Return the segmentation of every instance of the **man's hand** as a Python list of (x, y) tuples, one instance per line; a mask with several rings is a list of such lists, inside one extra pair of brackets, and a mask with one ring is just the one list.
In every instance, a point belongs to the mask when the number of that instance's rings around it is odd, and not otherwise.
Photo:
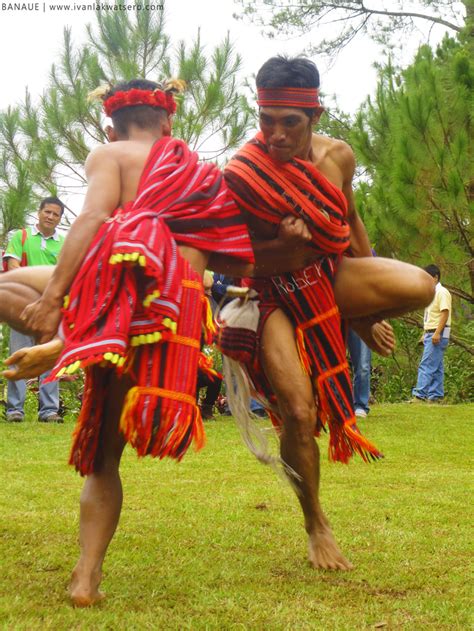
[(47, 343), (47, 344), (24, 348), (18, 350), (5, 360), (5, 365), (11, 368), (1, 373), (4, 377), (11, 380), (28, 379), (39, 376), (53, 367), (63, 347), (63, 343), (58, 337)]
[(388, 357), (393, 353), (396, 344), (393, 329), (390, 323), (385, 320), (378, 320), (371, 316), (367, 317), (352, 319), (348, 322), (350, 326), (371, 350), (384, 357)]
[(435, 332), (432, 337), (431, 340), (434, 345), (438, 345), (440, 342), (440, 337), (441, 337), (439, 332)]
[(61, 301), (48, 299), (44, 296), (35, 302), (26, 306), (21, 315), (21, 320), (25, 323), (25, 327), (36, 337), (39, 343), (44, 343), (49, 341), (56, 336), (61, 318)]
[(285, 217), (280, 224), (278, 232), (278, 237), (287, 247), (295, 247), (302, 246), (311, 241), (311, 234), (307, 226), (303, 220), (290, 215)]

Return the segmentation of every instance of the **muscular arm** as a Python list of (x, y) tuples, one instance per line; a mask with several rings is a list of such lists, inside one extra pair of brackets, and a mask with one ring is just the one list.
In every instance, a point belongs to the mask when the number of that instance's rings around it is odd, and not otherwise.
[(365, 227), (355, 207), (353, 188), (353, 179), (355, 171), (355, 160), (353, 152), (349, 146), (344, 144), (338, 150), (338, 161), (342, 171), (343, 179), (342, 191), (347, 199), (348, 205), (348, 211), (347, 220), (350, 227), (350, 245), (352, 253), (357, 257), (372, 256), (372, 252), (367, 232)]
[(82, 211), (72, 226), (67, 236), (56, 267), (42, 297), (36, 302), (26, 308), (23, 315), (26, 325), (33, 331), (38, 331), (42, 334), (41, 341), (48, 341), (56, 334), (63, 298), (80, 266), (89, 246), (100, 227), (120, 203), (121, 192), (120, 169), (118, 163), (111, 154), (109, 146), (101, 146), (94, 150), (86, 160), (85, 169), (88, 185), (87, 193)]

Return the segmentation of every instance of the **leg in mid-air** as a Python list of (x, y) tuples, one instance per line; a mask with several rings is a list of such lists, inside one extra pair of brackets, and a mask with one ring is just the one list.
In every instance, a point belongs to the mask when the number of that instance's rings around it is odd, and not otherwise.
[(393, 351), (395, 342), (392, 328), (382, 319), (399, 316), (416, 309), (422, 308), (431, 302), (434, 292), (432, 278), (423, 270), (415, 266), (395, 260), (376, 257), (356, 258), (343, 257), (336, 275), (334, 289), (336, 301), (343, 317), (350, 319), (351, 326), (370, 348), (385, 357)]
[[(18, 268), (0, 275), (0, 321), (6, 323), (20, 333), (31, 334), (32, 332), (25, 327), (21, 315), (25, 307), (38, 299), (44, 290), (52, 274), (54, 268), (50, 266), (38, 266)], [(18, 379), (28, 379), (39, 375), (50, 369), (59, 355), (62, 348), (62, 342), (57, 338), (45, 344), (17, 350), (5, 363), (13, 368), (4, 372), (4, 377)]]
[(108, 546), (114, 535), (120, 516), (122, 504), (122, 487), (119, 471), (120, 460), (125, 444), (123, 436), (119, 429), (119, 422), (126, 393), (132, 384), (127, 376), (120, 378), (111, 371), (107, 374), (105, 370), (95, 366), (94, 370), (103, 372), (102, 378), (109, 379), (106, 390), (109, 394), (104, 404), (101, 436), (97, 461), (97, 470), (86, 478), (80, 500), (80, 517), (79, 532), (80, 556), (72, 573), (69, 591), (72, 602), (75, 606), (86, 607), (94, 604), (105, 597), (99, 590), (102, 574), (102, 565)]
[[(42, 294), (52, 275), (54, 267), (50, 266), (36, 266), (38, 267), (19, 268), (0, 275), (0, 322), (5, 322), (19, 332), (31, 334), (30, 330), (26, 329), (21, 315), (25, 307), (38, 299)], [(33, 378), (49, 370), (53, 367), (63, 348), (63, 342), (58, 337), (48, 342), (31, 347), (18, 350), (5, 361), (5, 365), (13, 367), (1, 373), (7, 378), (15, 380)], [(194, 248), (186, 246), (180, 246), (180, 252), (200, 275), (203, 275), (209, 256)]]
[(425, 271), (415, 266), (399, 261), (377, 257), (351, 258), (344, 257), (341, 262), (336, 275), (334, 289), (336, 301), (343, 317), (354, 319), (370, 316), (380, 319), (396, 317), (417, 309), (421, 308), (430, 303), (434, 295), (433, 281)]
[(309, 376), (303, 372), (296, 345), (294, 327), (282, 310), (276, 310), (269, 317), (263, 329), (261, 343), (261, 357), (264, 370), (276, 396), (283, 427), (280, 438), (282, 459), (298, 474), (299, 479), (293, 481), (297, 488), (297, 495), (303, 511), (308, 541), (309, 560), (314, 567), (326, 569), (351, 569), (351, 565), (341, 553), (333, 537), (328, 521), (323, 512), (319, 502), (319, 479), (320, 475), (319, 450), (314, 437), (316, 422), (316, 410), (313, 388)]

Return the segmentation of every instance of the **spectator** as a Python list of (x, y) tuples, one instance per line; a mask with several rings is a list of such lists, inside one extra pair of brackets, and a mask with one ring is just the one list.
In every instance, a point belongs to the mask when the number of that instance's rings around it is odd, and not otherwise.
[(438, 402), (444, 398), (444, 354), (449, 342), (451, 323), (451, 294), (440, 282), (440, 269), (435, 265), (431, 264), (424, 268), (433, 278), (435, 285), (435, 297), (424, 313), (424, 332), (422, 338), (424, 349), (418, 372), (417, 384), (412, 393), (414, 397), (411, 402), (422, 401)]
[[(22, 266), (55, 265), (65, 238), (56, 231), (64, 210), (64, 204), (56, 197), (46, 197), (41, 202), (39, 207), (37, 224), (32, 227), (27, 227), (15, 232), (8, 244), (3, 257), (9, 270)], [(39, 398), (39, 422), (62, 422), (62, 417), (58, 414), (59, 406), (59, 390), (57, 382), (46, 384), (42, 383), (50, 372), (40, 375)], [(7, 421), (20, 422), (24, 420), (24, 407), (27, 386), (24, 380), (8, 382), (7, 401)], [(10, 336), (10, 354), (22, 348), (32, 346), (36, 343), (33, 337), (11, 329)]]
[[(228, 286), (233, 284), (233, 279), (230, 277), (223, 274), (214, 273), (213, 278), (213, 283), (211, 291), (213, 299), (218, 306), (224, 297)], [(230, 300), (228, 299), (224, 300), (224, 304)]]
[(361, 338), (351, 329), (349, 329), (348, 342), (348, 347), (352, 365), (353, 389), (353, 395), (355, 415), (360, 418), (365, 418), (369, 412), (370, 385), (371, 367), (371, 351)]
[(199, 393), (201, 388), (206, 388), (205, 398), (199, 403), (201, 410), (202, 417), (205, 421), (213, 418), (213, 410), (218, 398), (220, 392), (222, 381), (222, 377), (219, 375), (210, 375), (201, 369), (198, 370), (197, 391), (197, 399), (199, 402)]

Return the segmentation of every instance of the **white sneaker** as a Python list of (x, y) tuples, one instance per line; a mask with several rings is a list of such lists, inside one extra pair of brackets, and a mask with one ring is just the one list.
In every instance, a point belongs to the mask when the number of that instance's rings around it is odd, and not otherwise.
[(365, 418), (367, 417), (367, 412), (364, 410), (360, 408), (357, 408), (355, 411), (355, 415), (356, 417)]

